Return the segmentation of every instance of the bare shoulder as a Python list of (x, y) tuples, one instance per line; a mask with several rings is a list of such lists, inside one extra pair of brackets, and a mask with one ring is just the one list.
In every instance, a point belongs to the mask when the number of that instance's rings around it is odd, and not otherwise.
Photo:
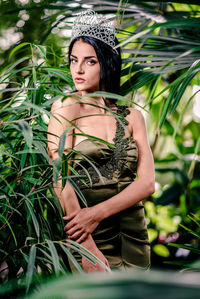
[(142, 138), (143, 140), (147, 137), (147, 133), (145, 119), (142, 113), (142, 112), (135, 108), (129, 108), (130, 113), (127, 118), (127, 119), (129, 123), (130, 129), (132, 133), (133, 138), (136, 140), (138, 140)]
[(144, 117), (142, 113), (142, 112), (135, 108), (131, 108), (133, 107), (129, 108), (130, 114), (128, 116), (128, 120), (130, 123), (135, 125), (138, 126), (145, 123)]
[(78, 98), (76, 95), (69, 95), (69, 96), (58, 98), (52, 105), (51, 109), (51, 113), (54, 114), (69, 115), (74, 116), (78, 114), (79, 110), (79, 106), (80, 106)]

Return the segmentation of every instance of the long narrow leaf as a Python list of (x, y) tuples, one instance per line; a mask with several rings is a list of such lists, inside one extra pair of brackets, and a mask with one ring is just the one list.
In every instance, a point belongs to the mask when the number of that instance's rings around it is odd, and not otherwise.
[(58, 274), (59, 274), (61, 270), (62, 272), (62, 267), (61, 267), (58, 254), (55, 246), (53, 242), (52, 241), (47, 239), (46, 241), (48, 245), (50, 253), (51, 253), (53, 268), (54, 266), (55, 275), (58, 276)]
[(32, 207), (28, 200), (25, 200), (25, 203), (31, 215), (31, 216), (35, 230), (37, 237), (41, 236), (40, 235), (40, 228), (37, 218), (33, 209), (33, 205)]
[(31, 247), (29, 255), (28, 264), (26, 275), (26, 293), (28, 292), (33, 278), (34, 270), (35, 266), (36, 252), (36, 246), (35, 245), (31, 246)]
[(9, 57), (9, 61), (12, 57), (12, 56), (22, 48), (28, 45), (30, 45), (30, 43), (29, 42), (25, 42), (23, 43), (22, 43), (18, 45), (10, 52)]
[(60, 243), (59, 242), (60, 246), (68, 257), (71, 262), (72, 262), (75, 267), (79, 272), (79, 273), (83, 273), (84, 272), (83, 270), (72, 254), (67, 248), (67, 245), (64, 243)]
[(17, 240), (14, 232), (10, 224), (6, 218), (1, 214), (0, 215), (0, 219), (3, 224), (6, 224), (9, 228), (14, 240), (16, 247), (17, 245)]

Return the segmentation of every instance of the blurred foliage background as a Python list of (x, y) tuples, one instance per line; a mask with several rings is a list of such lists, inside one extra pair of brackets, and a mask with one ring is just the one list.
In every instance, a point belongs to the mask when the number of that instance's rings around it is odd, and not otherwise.
[[(82, 249), (72, 242), (64, 242), (63, 231), (62, 212), (51, 185), (52, 175), (57, 176), (64, 159), (62, 144), (60, 146), (60, 159), (57, 164), (52, 164), (49, 160), (47, 152), (47, 138), (46, 134), (51, 104), (58, 98), (74, 90), (67, 60), (67, 53), (70, 36), (70, 30), (75, 14), (87, 8), (92, 8), (111, 19), (116, 19), (117, 33), (122, 49), (123, 67), (121, 85), (121, 97), (116, 95), (120, 102), (141, 109), (146, 119), (150, 143), (155, 160), (156, 174), (156, 191), (153, 196), (145, 201), (145, 205), (148, 227), (152, 248), (152, 267), (163, 269), (200, 269), (199, 249), (200, 229), (200, 103), (199, 99), (200, 83), (200, 6), (197, 1), (178, 1), (174, 2), (164, 1), (78, 1), (6, 0), (0, 2), (0, 181), (0, 277), (4, 287), (1, 292), (16, 297), (29, 291), (49, 276), (58, 276), (69, 271), (68, 256), (80, 272), (81, 270), (71, 255), (69, 248)], [(83, 252), (93, 261), (96, 259), (87, 252)]]

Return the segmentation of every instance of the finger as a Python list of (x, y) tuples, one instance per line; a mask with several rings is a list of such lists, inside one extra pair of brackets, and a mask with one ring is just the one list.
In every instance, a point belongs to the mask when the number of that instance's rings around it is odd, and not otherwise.
[(73, 224), (71, 223), (64, 226), (64, 231), (67, 231), (73, 227)]
[(69, 238), (75, 240), (80, 237), (81, 237), (81, 236), (83, 233), (83, 231), (79, 230), (80, 231), (76, 231), (76, 232), (72, 234), (68, 234)]
[(63, 219), (68, 221), (72, 219), (77, 215), (78, 211), (76, 211), (74, 212), (69, 214), (63, 217)]
[(71, 236), (76, 232), (81, 230), (81, 229), (78, 225), (74, 225), (71, 229), (67, 229), (67, 234)]
[(75, 221), (72, 220), (64, 226), (64, 230), (66, 231), (71, 229), (74, 228), (77, 224), (73, 222)]
[(80, 243), (86, 240), (88, 236), (88, 235), (89, 234), (85, 233), (77, 240), (75, 241), (78, 243)]
[(105, 264), (110, 270), (110, 266), (108, 260), (106, 259), (104, 263), (105, 263)]

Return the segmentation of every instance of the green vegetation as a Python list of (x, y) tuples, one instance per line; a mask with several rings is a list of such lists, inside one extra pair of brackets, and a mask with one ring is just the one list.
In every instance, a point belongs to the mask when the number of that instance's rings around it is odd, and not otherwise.
[[(72, 242), (64, 242), (62, 214), (61, 208), (52, 188), (52, 177), (56, 178), (65, 161), (72, 157), (63, 155), (63, 138), (60, 142), (60, 159), (53, 164), (50, 162), (47, 151), (47, 127), (51, 105), (59, 96), (65, 96), (74, 88), (68, 66), (66, 56), (72, 15), (86, 5), (86, 1), (37, 1), (20, 0), (16, 1), (2, 1), (0, 5), (0, 66), (0, 174), (0, 279), (3, 284), (0, 293), (16, 298), (23, 295), (50, 277), (54, 278), (69, 272), (68, 256), (81, 272), (69, 249), (83, 250)], [(199, 5), (194, 1), (184, 1), (175, 2), (125, 1), (92, 1), (93, 8), (112, 17), (117, 15), (118, 25), (118, 37), (122, 45), (123, 65), (121, 91), (121, 96), (114, 95), (122, 102), (131, 106), (136, 105), (143, 111), (147, 121), (150, 142), (155, 160), (156, 172), (156, 193), (145, 202), (149, 234), (152, 244), (152, 267), (166, 268), (178, 270), (188, 268), (199, 270), (200, 266), (199, 258), (200, 220), (200, 139), (199, 135), (200, 109), (199, 103), (200, 79), (199, 73), (200, 67), (200, 30)], [(97, 274), (96, 279), (103, 283), (107, 274)], [(140, 274), (134, 273), (132, 284), (141, 278)], [(73, 277), (67, 277), (62, 281), (69, 284), (73, 282)], [(83, 252), (93, 263), (96, 259), (87, 252)], [(63, 168), (63, 182), (71, 177), (66, 177)], [(159, 275), (155, 274), (151, 278), (157, 280)], [(120, 283), (118, 273), (115, 282)], [(125, 275), (123, 282), (130, 278)], [(87, 278), (81, 282), (87, 284)]]

